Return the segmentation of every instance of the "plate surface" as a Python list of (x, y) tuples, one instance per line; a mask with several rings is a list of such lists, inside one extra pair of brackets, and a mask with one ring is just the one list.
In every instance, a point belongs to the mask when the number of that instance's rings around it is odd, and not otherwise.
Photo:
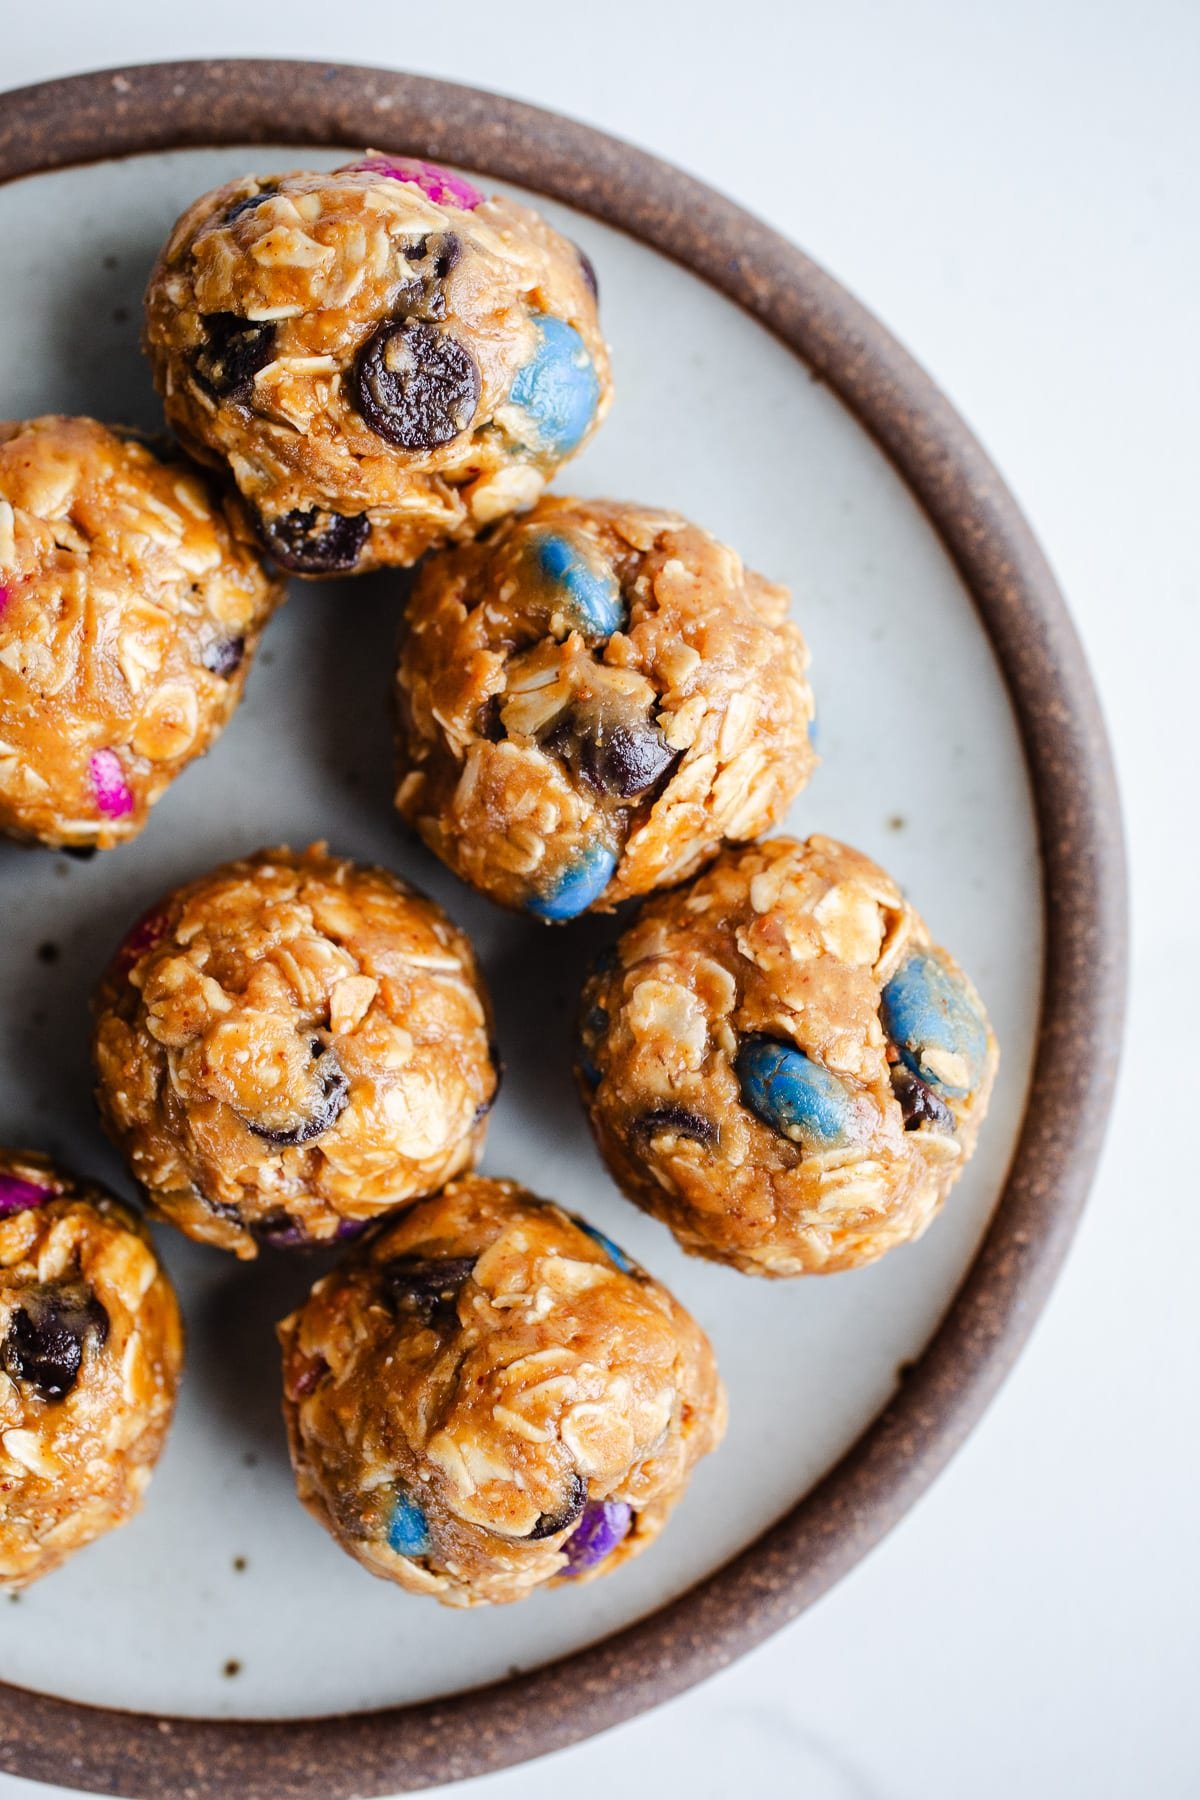
[[(867, 1271), (802, 1283), (761, 1283), (692, 1261), (615, 1192), (596, 1157), (568, 1075), (570, 1019), (585, 963), (617, 926), (594, 920), (551, 933), (479, 901), (400, 831), (390, 807), (389, 667), (403, 578), (292, 588), (225, 738), (161, 802), (140, 842), (86, 864), (0, 845), (0, 1141), (31, 1142), (130, 1192), (93, 1119), (87, 1053), (87, 995), (122, 929), (169, 885), (261, 844), (326, 838), (337, 852), (386, 863), (436, 896), (474, 937), (496, 1000), (507, 1077), (483, 1165), (576, 1207), (668, 1282), (711, 1333), (730, 1391), (731, 1427), (656, 1548), (606, 1581), (489, 1612), (454, 1614), (370, 1580), (295, 1503), (279, 1414), (274, 1325), (324, 1265), (270, 1252), (249, 1268), (159, 1230), (190, 1324), (190, 1358), (178, 1420), (141, 1518), (0, 1610), (0, 1676), (62, 1700), (204, 1718), (297, 1718), (428, 1700), (551, 1663), (661, 1609), (748, 1547), (853, 1447), (929, 1342), (975, 1257), (1017, 1145), (1038, 1038), (1044, 909), (1035, 802), (1009, 689), (969, 590), (915, 496), (861, 424), (787, 346), (731, 300), (643, 243), (563, 205), (535, 200), (596, 262), (618, 393), (609, 424), (555, 487), (678, 507), (738, 547), (749, 562), (793, 587), (796, 617), (811, 644), (823, 764), (784, 828), (841, 836), (886, 864), (981, 987), (1003, 1049), (1000, 1078), (978, 1153), (928, 1237)], [(154, 252), (186, 202), (230, 175), (344, 161), (332, 150), (233, 146), (102, 161), (0, 185), (0, 412), (12, 418), (60, 409), (153, 426), (159, 411), (137, 344), (141, 291)], [(831, 1579), (815, 1549), (781, 1608), (779, 1576), (744, 1588), (748, 1643)], [(968, 1421), (949, 1406), (936, 1456), (913, 1437), (908, 1486), (922, 1486)], [(888, 1522), (882, 1504), (842, 1532), (831, 1562), (844, 1567)], [(514, 1755), (480, 1747), (462, 1765), (428, 1764), (423, 1779), (445, 1779)], [(416, 1784), (421, 1772), (393, 1762), (381, 1787)], [(409, 149), (427, 145), (365, 126), (360, 137)], [(531, 1752), (603, 1721), (581, 1715)], [(254, 1791), (342, 1793), (317, 1774), (312, 1785)], [(962, 1343), (959, 1375), (988, 1351)], [(608, 1718), (644, 1704), (630, 1686)], [(55, 1772), (15, 1756), (16, 1773)], [(703, 1672), (697, 1653), (673, 1686)]]

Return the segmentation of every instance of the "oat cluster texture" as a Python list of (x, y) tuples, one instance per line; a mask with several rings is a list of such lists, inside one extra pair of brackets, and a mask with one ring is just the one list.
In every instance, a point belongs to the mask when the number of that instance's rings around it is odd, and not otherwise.
[[(857, 1268), (925, 1231), (972, 1153), (995, 1076), (998, 1051), (979, 993), (887, 873), (847, 845), (769, 836), (816, 771), (809, 655), (787, 591), (698, 524), (663, 506), (545, 491), (606, 418), (615, 391), (590, 257), (532, 210), (428, 162), (370, 150), (341, 169), (243, 177), (195, 200), (171, 231), (148, 278), (143, 342), (173, 437), (57, 414), (0, 424), (0, 831), (22, 844), (89, 854), (125, 844), (230, 719), (289, 575), (310, 583), (421, 564), (407, 594), (392, 680), (397, 848), (408, 826), (463, 883), (525, 919), (529, 936), (624, 907), (580, 994), (574, 1073), (601, 1159), (625, 1197), (667, 1226), (682, 1249), (750, 1275), (786, 1278)], [(460, 1610), (608, 1575), (652, 1544), (726, 1426), (726, 1398), (710, 1339), (670, 1291), (559, 1196), (476, 1173), (503, 1069), (486, 977), (462, 928), (396, 872), (337, 854), (314, 819), (310, 845), (246, 851), (143, 902), (95, 986), (91, 1042), (98, 1114), (152, 1220), (241, 1259), (322, 1249), (319, 1278), (280, 1326), (284, 1418), (300, 1501), (348, 1555), (377, 1577)], [(36, 1150), (0, 1150), (0, 1588), (22, 1588), (137, 1511), (168, 1431), (184, 1357), (180, 1307), (142, 1213)]]

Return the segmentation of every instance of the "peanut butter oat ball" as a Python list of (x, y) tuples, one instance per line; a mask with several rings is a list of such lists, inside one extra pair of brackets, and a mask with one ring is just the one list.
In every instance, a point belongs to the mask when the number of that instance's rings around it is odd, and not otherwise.
[(329, 856), (319, 844), (300, 854), (278, 848), (226, 865), (167, 896), (135, 926), (118, 951), (98, 990), (93, 1048), (101, 1118), (155, 1208), (190, 1236), (253, 1258), (260, 1243), (289, 1247), (352, 1237), (387, 1210), (433, 1190), (477, 1160), (498, 1083), (489, 1004), (470, 944), (438, 906), (389, 872)]
[(470, 1177), (407, 1212), (314, 1289), (305, 1305), (281, 1324), (286, 1419), (300, 1498), (340, 1545), (377, 1576), (458, 1607), (520, 1600), (539, 1586), (605, 1574), (656, 1538), (700, 1457), (718, 1445), (726, 1423), (724, 1394), (707, 1337), (672, 1296), (600, 1233), (512, 1182)]
[(183, 1358), (183, 1334), (174, 1292), (140, 1220), (99, 1186), (75, 1181), (36, 1152), (0, 1150), (0, 1590), (21, 1588), (55, 1568), (76, 1550), (132, 1517), (138, 1510), (170, 1424)]
[(110, 848), (135, 836), (172, 780), (215, 741), (238, 702), (258, 636), (283, 591), (264, 571), (240, 508), (222, 503), (194, 468), (169, 447), (160, 455), (137, 437), (84, 418), (47, 416), (24, 423), (0, 422), (0, 831), (55, 846)]
[(601, 1153), (625, 1195), (669, 1226), (684, 1249), (754, 1275), (787, 1276), (855, 1268), (920, 1235), (933, 1218), (973, 1150), (995, 1075), (998, 1051), (978, 994), (889, 877), (866, 857), (824, 836), (801, 843), (783, 837), (726, 854), (690, 885), (647, 904), (585, 985), (577, 1078)]
[(487, 197), (467, 181), (427, 163), (372, 154), (337, 171), (239, 179), (201, 198), (180, 218), (153, 272), (146, 299), (146, 345), (169, 419), (197, 456), (228, 469), (260, 521), (262, 539), (278, 564), (302, 576), (324, 576), (414, 562), (432, 544), (471, 537), (488, 522), (533, 502), (560, 463), (579, 448), (609, 408), (611, 385), (590, 261), (531, 210), (511, 200)]
[(420, 574), (410, 608), (398, 663), (399, 811), (454, 872), (494, 900), (556, 922), (679, 882), (713, 857), (724, 841), (755, 838), (776, 822), (815, 765), (807, 731), (813, 712), (805, 643), (787, 616), (788, 592), (746, 569), (734, 552), (679, 516), (633, 505), (551, 497), (478, 543), (432, 557)]

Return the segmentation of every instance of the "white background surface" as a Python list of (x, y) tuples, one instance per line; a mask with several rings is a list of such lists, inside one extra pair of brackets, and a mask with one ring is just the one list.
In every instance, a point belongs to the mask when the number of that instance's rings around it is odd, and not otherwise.
[[(6, 2), (0, 15), (0, 78), (7, 86), (111, 63), (173, 55), (287, 53), (394, 64), (513, 92), (637, 140), (718, 185), (789, 233), (865, 298), (942, 382), (1008, 475), (1056, 565), (1087, 643), (1116, 739), (1134, 870), (1134, 988), (1124, 1080), (1099, 1185), (1065, 1277), (1015, 1376), (952, 1469), (878, 1552), (802, 1621), (703, 1690), (585, 1747), (473, 1786), (470, 1800), (598, 1800), (612, 1790), (716, 1800), (766, 1790), (818, 1800), (1009, 1800), (1009, 1795), (1188, 1798), (1200, 1791), (1200, 1749), (1193, 1723), (1199, 1631), (1196, 1393), (1200, 1196), (1179, 1127), (1197, 1104), (1194, 1045), (1195, 703), (1200, 380), (1195, 349), (1200, 8), (1193, 3), (910, 0), (908, 4), (665, 6), (614, 0), (594, 13), (524, 3), (410, 7), (297, 0), (286, 12), (220, 0), (172, 11), (144, 0), (106, 7), (68, 0), (43, 11)], [(47, 1793), (0, 1777), (1, 1800)]]

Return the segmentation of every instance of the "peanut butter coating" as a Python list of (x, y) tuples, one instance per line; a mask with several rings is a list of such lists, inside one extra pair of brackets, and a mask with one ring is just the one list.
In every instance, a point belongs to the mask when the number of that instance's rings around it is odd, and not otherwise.
[(306, 1303), (280, 1326), (287, 1425), (300, 1498), (338, 1543), (375, 1575), (457, 1607), (518, 1601), (540, 1586), (605, 1574), (649, 1545), (682, 1495), (697, 1461), (721, 1440), (726, 1402), (708, 1339), (677, 1301), (620, 1250), (560, 1209), (507, 1180), (461, 1179), (388, 1225), (338, 1270), (318, 1282)]
[(279, 848), (221, 867), (168, 895), (133, 928), (113, 960), (96, 996), (93, 1048), (101, 1117), (154, 1207), (189, 1235), (252, 1258), (261, 1242), (284, 1246), (344, 1238), (472, 1165), (480, 1151), (498, 1079), (492, 1053), (490, 1007), (468, 940), (435, 904), (390, 872), (330, 856), (319, 845), (301, 853)]
[(142, 1222), (103, 1189), (68, 1176), (38, 1152), (0, 1150), (0, 1589), (19, 1589), (58, 1567), (71, 1554), (137, 1513), (170, 1425), (183, 1358), (183, 1331), (174, 1292)]
[(282, 598), (281, 585), (267, 576), (238, 503), (220, 496), (175, 449), (156, 452), (137, 436), (85, 418), (47, 416), (22, 423), (0, 423), (0, 831), (53, 846), (109, 848), (134, 837), (177, 774), (209, 749), (237, 706), (263, 626)]

